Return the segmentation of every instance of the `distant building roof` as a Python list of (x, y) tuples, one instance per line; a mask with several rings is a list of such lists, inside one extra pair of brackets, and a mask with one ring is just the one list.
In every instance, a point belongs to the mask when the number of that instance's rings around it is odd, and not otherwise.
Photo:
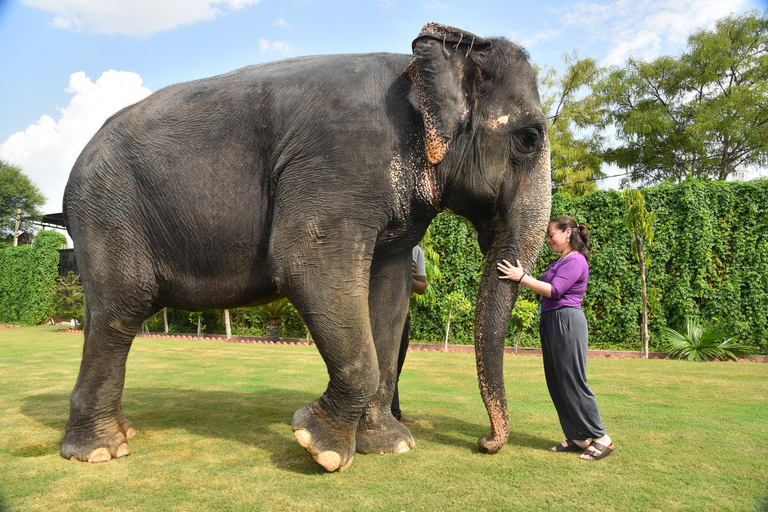
[(46, 214), (42, 216), (42, 220), (38, 223), (44, 227), (48, 227), (58, 229), (66, 229), (63, 212), (61, 213)]

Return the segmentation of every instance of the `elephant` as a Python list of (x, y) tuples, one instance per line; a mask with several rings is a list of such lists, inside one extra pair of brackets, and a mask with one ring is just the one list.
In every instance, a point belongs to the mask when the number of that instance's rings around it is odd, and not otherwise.
[(131, 453), (127, 441), (136, 432), (121, 408), (127, 358), (133, 339), (144, 320), (164, 307), (196, 311), (256, 305), (287, 296), (306, 324), (327, 367), (330, 382), (322, 395), (296, 412), (291, 422), (296, 440), (326, 471), (346, 471), (356, 453), (403, 453), (415, 447), (411, 432), (391, 415), (398, 347), (409, 304), (412, 248), (421, 240), (434, 216), (446, 208), (471, 220), (486, 259), (476, 303), (475, 353), (479, 386), (491, 424), (490, 434), (477, 440), (480, 452), (495, 453), (507, 443), (509, 422), (503, 372), (503, 351), (508, 321), (521, 285), (498, 278), (497, 264), (503, 257), (531, 269), (542, 246), (550, 211), (551, 188), (547, 120), (541, 108), (535, 73), (526, 51), (504, 38), (483, 38), (439, 23), (427, 23), (413, 42), (411, 55), (381, 53), (310, 56), (250, 66), (221, 75), (166, 87), (111, 116), (83, 149), (73, 167), (64, 193), (64, 212), (80, 271), (86, 303), (83, 354), (60, 454), (65, 458), (99, 463)]

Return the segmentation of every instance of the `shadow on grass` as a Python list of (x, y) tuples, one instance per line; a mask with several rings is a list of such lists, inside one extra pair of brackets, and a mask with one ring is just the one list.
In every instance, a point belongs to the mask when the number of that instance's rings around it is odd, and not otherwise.
[[(125, 390), (122, 407), (140, 435), (142, 431), (156, 431), (181, 429), (200, 437), (232, 441), (264, 450), (277, 468), (297, 473), (316, 474), (326, 472), (298, 446), (291, 432), (291, 420), (295, 411), (317, 398), (307, 393), (273, 389), (263, 389), (249, 393), (199, 390), (190, 389), (141, 388)], [(456, 447), (477, 453), (476, 437), (488, 434), (489, 426), (465, 421), (450, 416), (431, 416), (427, 427), (425, 422), (410, 429), (416, 440)], [(69, 395), (61, 392), (27, 396), (23, 399), (21, 412), (28, 417), (63, 434), (69, 411)], [(8, 451), (18, 457), (35, 457), (59, 452), (60, 440), (54, 446), (50, 443), (20, 446)], [(551, 444), (550, 440), (513, 432), (510, 436), (509, 444), (538, 448), (547, 447)]]
[[(262, 449), (271, 454), (273, 462), (282, 469), (313, 474), (325, 471), (307, 456), (294, 440), (291, 430), (291, 420), (294, 412), (315, 398), (306, 393), (267, 389), (251, 393), (244, 393), (187, 389), (125, 389), (123, 400), (123, 408), (139, 435), (143, 432), (182, 429), (190, 433), (204, 438), (229, 440)], [(21, 412), (30, 418), (48, 427), (60, 431), (62, 439), (69, 411), (69, 393), (51, 393), (28, 396), (23, 400)], [(60, 445), (47, 445), (23, 446), (11, 451), (12, 456), (33, 457), (58, 452)], [(287, 436), (276, 433), (275, 425), (285, 429)]]
[(758, 501), (755, 508), (757, 512), (768, 512), (768, 494), (766, 494), (762, 499)]
[[(422, 419), (429, 420), (429, 426), (426, 426), (426, 421), (421, 422), (417, 426), (409, 427), (417, 443), (422, 440), (444, 445), (465, 448), (475, 453), (479, 452), (476, 439), (490, 435), (490, 424), (482, 424), (460, 420), (454, 417), (444, 416), (430, 416)], [(509, 435), (507, 446), (523, 446), (535, 449), (547, 449), (555, 444), (552, 440), (513, 431)]]

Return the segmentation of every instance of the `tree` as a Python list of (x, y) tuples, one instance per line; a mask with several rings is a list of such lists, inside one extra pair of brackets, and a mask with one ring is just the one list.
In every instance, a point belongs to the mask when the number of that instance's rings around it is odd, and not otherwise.
[(70, 271), (66, 277), (58, 277), (56, 287), (52, 292), (53, 297), (52, 314), (62, 320), (73, 319), (79, 323), (83, 323), (84, 311), (84, 298), (82, 286), (79, 280), (79, 276)]
[(0, 237), (4, 238), (13, 234), (16, 226), (17, 209), (21, 209), (21, 223), (20, 230), (28, 231), (32, 229), (31, 220), (39, 220), (41, 213), (38, 208), (46, 203), (46, 199), (39, 190), (22, 171), (20, 168), (11, 165), (0, 159)]
[(451, 322), (454, 317), (461, 316), (469, 312), (473, 309), (473, 305), (465, 296), (461, 291), (455, 291), (447, 294), (447, 300), (449, 304), (449, 311), (447, 315), (444, 319), (446, 322), (446, 331), (444, 343), (446, 353), (448, 350), (448, 344)]
[[(202, 337), (203, 333), (207, 326), (203, 322), (203, 312), (190, 312), (188, 315), (189, 322), (197, 326), (197, 332), (196, 334), (198, 338)], [(141, 329), (147, 329), (145, 322)]]
[(642, 349), (646, 358), (649, 354), (648, 309), (648, 298), (646, 276), (646, 269), (651, 263), (649, 253), (645, 249), (646, 244), (650, 245), (653, 241), (653, 224), (655, 220), (655, 214), (647, 211), (645, 207), (645, 200), (643, 195), (639, 190), (629, 189), (624, 191), (621, 195), (625, 208), (625, 224), (629, 232), (634, 238), (633, 252), (639, 263), (640, 267), (642, 302), (641, 331), (641, 341)]
[(631, 171), (631, 181), (648, 184), (669, 180), (676, 182), (689, 175), (701, 179), (724, 179), (751, 165), (765, 165), (768, 161), (768, 20), (755, 10), (742, 15), (732, 15), (718, 21), (713, 31), (699, 30), (688, 38), (687, 51), (678, 58), (663, 56), (649, 63), (630, 58), (624, 67), (613, 71), (594, 89), (600, 99), (607, 124), (614, 124), (619, 145), (606, 153), (606, 160)]
[(605, 176), (601, 169), (604, 138), (601, 133), (600, 105), (592, 92), (592, 87), (605, 75), (605, 69), (599, 67), (594, 59), (579, 60), (575, 51), (562, 57), (567, 67), (561, 77), (555, 68), (544, 67), (539, 74), (539, 84), (543, 91), (542, 107), (549, 122), (549, 130), (552, 176), (553, 185), (558, 191), (567, 193), (572, 196), (580, 196), (596, 189), (595, 179)]
[(516, 333), (514, 347), (516, 353), (518, 353), (520, 341), (524, 330), (529, 329), (534, 325), (538, 315), (538, 310), (539, 304), (535, 302), (518, 297), (511, 313), (510, 326)]

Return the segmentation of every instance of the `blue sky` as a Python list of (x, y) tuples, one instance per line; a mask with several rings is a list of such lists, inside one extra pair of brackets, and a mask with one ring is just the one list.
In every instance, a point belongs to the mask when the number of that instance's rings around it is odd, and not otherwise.
[(536, 64), (562, 68), (561, 56), (576, 49), (580, 57), (596, 57), (603, 65), (620, 64), (631, 55), (645, 59), (680, 53), (689, 34), (697, 28), (710, 28), (716, 20), (729, 14), (768, 7), (766, 0), (620, 0), (571, 2), (560, 0), (523, 1), (383, 0), (358, 1), (266, 0), (0, 0), (0, 158), (20, 166), (48, 198), (45, 213), (61, 212), (61, 200), (68, 173), (81, 149), (109, 115), (167, 85), (222, 73), (247, 65), (312, 54), (383, 52), (410, 53), (412, 41), (426, 22), (435, 21), (465, 29), (480, 36), (503, 36), (525, 46)]

